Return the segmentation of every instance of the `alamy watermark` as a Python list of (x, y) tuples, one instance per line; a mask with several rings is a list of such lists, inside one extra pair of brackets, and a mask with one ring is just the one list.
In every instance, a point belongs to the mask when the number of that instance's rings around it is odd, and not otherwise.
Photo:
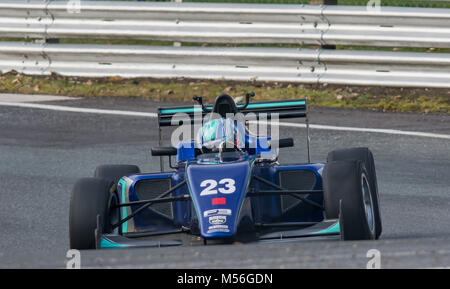
[(81, 0), (69, 0), (66, 6), (66, 9), (69, 14), (77, 14), (81, 13)]
[(79, 250), (73, 249), (71, 249), (67, 251), (66, 256), (67, 260), (66, 261), (66, 269), (80, 269), (81, 267), (81, 254)]
[[(245, 137), (248, 134), (258, 136), (270, 136), (270, 148), (275, 149), (279, 147), (279, 113), (260, 113), (257, 115), (253, 113), (244, 114), (240, 113), (227, 113), (224, 119), (220, 114), (212, 112), (203, 116), (200, 105), (193, 108), (195, 112), (193, 117), (185, 113), (177, 113), (172, 116), (171, 120), (171, 124), (178, 127), (172, 132), (171, 139), (171, 144), (174, 148), (181, 144), (186, 145), (190, 145), (193, 139), (210, 149), (216, 147), (223, 146), (223, 148), (254, 149), (259, 147), (263, 149), (269, 149), (269, 143), (260, 142), (256, 141), (246, 142)], [(214, 121), (221, 121), (221, 127), (217, 125)]]
[(375, 249), (371, 249), (367, 251), (366, 256), (369, 260), (366, 265), (366, 268), (369, 269), (380, 269), (381, 267), (381, 253), (379, 250)]
[(381, 12), (381, 0), (370, 0), (367, 2), (366, 9), (369, 12)]

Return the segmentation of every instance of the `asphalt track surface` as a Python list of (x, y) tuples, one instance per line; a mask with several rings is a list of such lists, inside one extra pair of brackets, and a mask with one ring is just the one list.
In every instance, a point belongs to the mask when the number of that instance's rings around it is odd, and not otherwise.
[[(336, 148), (367, 146), (374, 152), (378, 177), (384, 231), (379, 241), (345, 242), (323, 239), (306, 239), (300, 242), (265, 243), (240, 245), (88, 251), (81, 252), (82, 268), (311, 268), (365, 268), (368, 260), (366, 254), (369, 249), (378, 249), (381, 253), (381, 268), (421, 268), (450, 267), (450, 139), (364, 132), (311, 129), (312, 161), (324, 161), (328, 152)], [(95, 114), (5, 106), (0, 105), (0, 268), (65, 268), (68, 245), (68, 211), (71, 188), (77, 178), (92, 176), (96, 165), (110, 163), (138, 164), (143, 171), (158, 171), (160, 162), (149, 154), (150, 148), (157, 145), (156, 118)], [(337, 109), (311, 108), (309, 122), (316, 124), (351, 127), (393, 129), (450, 135), (450, 115), (399, 114)], [(78, 107), (147, 112), (154, 112), (159, 103), (134, 99), (68, 99), (41, 103)], [(280, 127), (280, 137), (294, 137), (296, 147), (283, 150), (279, 156), (282, 163), (304, 162), (306, 157), (304, 128)]]

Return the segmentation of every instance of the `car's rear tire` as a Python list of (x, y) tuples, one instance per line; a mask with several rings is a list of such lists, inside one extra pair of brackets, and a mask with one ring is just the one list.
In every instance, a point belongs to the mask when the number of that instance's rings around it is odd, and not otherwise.
[(113, 207), (118, 201), (115, 189), (116, 187), (112, 181), (98, 178), (84, 178), (77, 181), (73, 189), (70, 202), (69, 223), (69, 236), (71, 249), (96, 249), (96, 240), (95, 231), (97, 228), (97, 215), (99, 217), (101, 233), (111, 233), (111, 220), (118, 218), (113, 216), (115, 211)]
[(109, 180), (117, 184), (120, 179), (124, 176), (127, 176), (140, 173), (141, 172), (139, 167), (135, 165), (101, 165), (96, 168), (94, 175), (95, 177), (104, 179)]
[[(382, 232), (382, 223), (379, 206), (379, 195), (378, 191), (377, 178), (374, 159), (372, 152), (368, 148), (364, 147), (357, 148), (352, 148), (335, 150), (329, 153), (327, 157), (327, 162), (338, 161), (346, 161), (359, 160), (363, 162), (369, 176), (369, 182), (370, 188), (372, 195), (375, 215), (376, 231), (376, 238), (378, 239)], [(336, 203), (334, 209), (329, 211), (333, 213), (331, 217), (336, 218), (338, 213), (338, 208)]]
[(367, 240), (376, 239), (375, 209), (369, 183), (371, 178), (362, 161), (334, 161), (326, 164), (323, 171), (323, 182), (325, 211), (327, 216), (334, 214), (337, 208), (341, 229), (341, 238), (344, 240)]

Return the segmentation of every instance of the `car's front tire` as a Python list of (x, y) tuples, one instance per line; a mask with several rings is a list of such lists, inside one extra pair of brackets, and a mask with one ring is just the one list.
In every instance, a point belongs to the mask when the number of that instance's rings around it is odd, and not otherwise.
[(341, 238), (344, 240), (369, 240), (377, 238), (376, 233), (375, 210), (373, 195), (369, 185), (371, 177), (362, 161), (358, 160), (356, 161), (333, 161), (326, 164), (324, 168), (323, 175), (324, 203), (327, 217), (332, 216), (337, 210), (340, 222), (341, 230)]
[[(369, 176), (369, 183), (373, 201), (375, 215), (376, 231), (376, 238), (378, 239), (382, 232), (382, 223), (380, 211), (379, 206), (379, 197), (376, 172), (374, 158), (372, 152), (366, 147), (359, 147), (355, 148), (350, 148), (335, 150), (329, 153), (327, 157), (327, 162), (338, 161), (350, 161), (359, 160), (363, 162)], [(336, 207), (332, 213), (337, 217), (337, 213), (338, 209)]]
[(95, 231), (97, 228), (97, 216), (99, 216), (101, 233), (107, 233), (111, 232), (111, 219), (118, 219), (113, 217), (114, 213), (119, 211), (113, 207), (118, 203), (115, 184), (111, 181), (99, 178), (84, 178), (77, 181), (73, 189), (70, 202), (69, 223), (69, 236), (71, 249), (96, 249), (96, 240)]

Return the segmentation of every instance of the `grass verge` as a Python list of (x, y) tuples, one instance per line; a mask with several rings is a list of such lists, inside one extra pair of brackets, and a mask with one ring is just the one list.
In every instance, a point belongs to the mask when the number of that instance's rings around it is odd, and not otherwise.
[(78, 97), (128, 97), (148, 99), (167, 102), (187, 102), (192, 101), (192, 95), (203, 95), (209, 103), (219, 94), (226, 93), (235, 96), (241, 96), (250, 91), (255, 91), (256, 95), (255, 100), (307, 98), (310, 106), (318, 106), (366, 109), (382, 111), (428, 113), (450, 113), (450, 90), (446, 89), (365, 87), (328, 85), (309, 85), (289, 83), (244, 82), (224, 81), (212, 81), (181, 79), (123, 79), (119, 77), (101, 78), (94, 79), (73, 77), (63, 77), (58, 75), (46, 76), (31, 76), (15, 73), (0, 74), (0, 92), (9, 93), (63, 95)]

